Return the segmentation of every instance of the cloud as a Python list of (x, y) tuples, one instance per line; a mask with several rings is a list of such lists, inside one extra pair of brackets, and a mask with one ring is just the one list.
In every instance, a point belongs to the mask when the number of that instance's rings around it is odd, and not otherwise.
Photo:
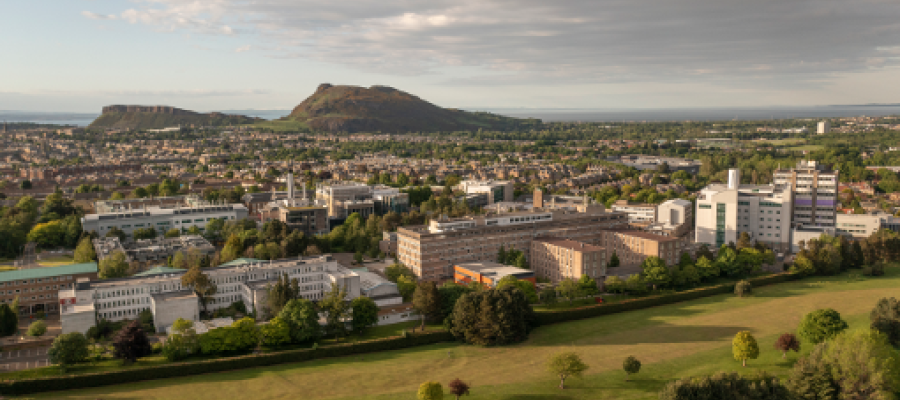
[(123, 20), (163, 31), (186, 31), (216, 35), (246, 35), (270, 47), (267, 56), (308, 58), (350, 66), (362, 70), (401, 75), (433, 74), (447, 67), (477, 67), (486, 79), (513, 84), (538, 80), (576, 83), (587, 82), (676, 81), (687, 79), (795, 82), (815, 82), (831, 74), (898, 66), (900, 39), (900, 7), (890, 0), (794, 0), (790, 1), (700, 0), (564, 0), (552, 2), (541, 0), (357, 0), (351, 1), (287, 0), (136, 0), (137, 5), (120, 13)]
[(235, 50), (236, 53), (240, 53), (245, 52), (251, 50), (252, 45), (247, 45), (239, 47)]
[(108, 20), (117, 19), (117, 15), (108, 15), (100, 14), (88, 11), (83, 11), (81, 14), (85, 17), (90, 19), (99, 20)]

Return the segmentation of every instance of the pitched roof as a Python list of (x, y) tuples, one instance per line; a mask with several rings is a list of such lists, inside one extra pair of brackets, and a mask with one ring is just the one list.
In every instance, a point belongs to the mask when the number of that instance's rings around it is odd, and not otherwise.
[(98, 266), (96, 262), (73, 264), (54, 267), (44, 267), (29, 269), (23, 269), (11, 271), (0, 272), (0, 282), (5, 282), (17, 280), (52, 277), (56, 276), (91, 273), (98, 273)]

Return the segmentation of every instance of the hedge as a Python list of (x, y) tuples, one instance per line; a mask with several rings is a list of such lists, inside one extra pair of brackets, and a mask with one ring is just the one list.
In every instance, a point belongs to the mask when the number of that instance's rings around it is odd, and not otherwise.
[(453, 341), (454, 337), (447, 331), (409, 334), (406, 338), (402, 337), (385, 338), (368, 341), (320, 347), (316, 349), (301, 349), (207, 360), (177, 363), (104, 372), (17, 380), (0, 381), (0, 392), (4, 396), (16, 396), (43, 392), (79, 389), (158, 379), (170, 378), (226, 371), (326, 358), (401, 349), (444, 342)]
[[(572, 309), (553, 311), (542, 311), (536, 312), (539, 325), (545, 325), (612, 314), (627, 311), (635, 310), (681, 302), (721, 294), (733, 293), (735, 283), (726, 283), (718, 285), (701, 288), (669, 294), (656, 295), (636, 299), (626, 300), (616, 303), (591, 305)], [(747, 279), (753, 287), (757, 287), (799, 279), (798, 275), (790, 273), (781, 273), (762, 277)]]
[[(0, 381), (0, 394), (7, 396), (17, 396), (42, 392), (80, 389), (158, 379), (170, 378), (304, 361), (383, 351), (395, 350), (418, 346), (454, 341), (454, 336), (448, 331), (409, 334), (405, 337), (393, 337), (361, 342), (341, 344), (310, 349), (289, 350), (253, 355), (247, 355), (199, 361), (193, 361), (115, 371), (28, 379)], [(675, 293), (652, 296), (609, 304), (600, 304), (565, 310), (536, 312), (539, 324), (551, 324), (653, 307), (722, 294), (734, 293), (734, 282)], [(748, 279), (753, 287), (757, 287), (784, 282), (800, 278), (791, 272)]]

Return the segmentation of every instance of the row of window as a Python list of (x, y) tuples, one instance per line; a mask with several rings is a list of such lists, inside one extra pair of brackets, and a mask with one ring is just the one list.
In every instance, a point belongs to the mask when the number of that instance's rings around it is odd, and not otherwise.
[(63, 280), (72, 280), (72, 276), (64, 276), (58, 277), (39, 278), (27, 280), (18, 280), (6, 282), (0, 282), (0, 287), (6, 286), (6, 285), (10, 286), (25, 285), (38, 283), (51, 282), (57, 282)]

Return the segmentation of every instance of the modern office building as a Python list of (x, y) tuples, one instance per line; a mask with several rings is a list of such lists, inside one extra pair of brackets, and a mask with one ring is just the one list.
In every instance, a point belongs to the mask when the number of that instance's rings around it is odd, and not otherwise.
[(690, 232), (694, 226), (693, 202), (682, 199), (672, 199), (664, 202), (657, 207), (657, 217), (655, 222), (646, 228), (647, 231), (658, 235), (667, 236), (675, 236), (680, 237)]
[(764, 243), (776, 251), (788, 251), (791, 246), (791, 209), (793, 196), (790, 187), (781, 185), (740, 185), (740, 171), (735, 168), (729, 171), (728, 184), (711, 184), (700, 191), (696, 201), (696, 217), (695, 242), (717, 247), (730, 242), (736, 243), (741, 233), (746, 232), (752, 239)]
[[(178, 318), (193, 320), (199, 319), (200, 303), (197, 295), (181, 284), (181, 277), (185, 271), (174, 272), (168, 271), (160, 274), (94, 281), (88, 280), (79, 281), (73, 288), (59, 291), (62, 328), (63, 332), (84, 332), (96, 323), (97, 318), (115, 321), (135, 318), (144, 310), (150, 310), (154, 316), (154, 322), (158, 331), (162, 332)], [(329, 255), (269, 261), (240, 259), (222, 266), (208, 269), (204, 271), (217, 286), (217, 291), (206, 307), (211, 311), (227, 307), (236, 301), (243, 301), (247, 308), (255, 310), (259, 316), (265, 314), (267, 288), (285, 273), (291, 279), (298, 279), (301, 298), (315, 301), (321, 299), (334, 283), (348, 290), (348, 300), (361, 296), (365, 291), (378, 294), (377, 302), (387, 305), (401, 303), (398, 291), (391, 296), (390, 285), (380, 285), (367, 274), (363, 280), (360, 274), (343, 267)]]
[(602, 205), (591, 204), (587, 199), (573, 210), (548, 210), (543, 207), (543, 196), (538, 196), (530, 211), (490, 213), (483, 215), (453, 219), (444, 218), (431, 220), (428, 225), (402, 227), (397, 230), (399, 262), (411, 268), (418, 277), (428, 280), (436, 280), (452, 277), (452, 265), (470, 262), (495, 261), (500, 247), (516, 249), (528, 254), (533, 239), (537, 237), (550, 236), (575, 240), (595, 245), (604, 230), (624, 226), (627, 222), (625, 213), (605, 212)]
[(817, 127), (817, 134), (821, 135), (824, 134), (830, 133), (830, 127), (831, 129), (830, 122), (826, 120), (818, 122)]
[(506, 202), (513, 201), (514, 197), (514, 188), (512, 182), (508, 181), (495, 181), (491, 180), (485, 181), (468, 180), (460, 183), (458, 188), (467, 195), (486, 194), (487, 206), (499, 202)]
[(793, 194), (793, 200), (791, 214), (791, 222), (794, 226), (805, 225), (803, 226), (835, 227), (838, 200), (837, 196), (838, 192), (839, 171), (834, 171), (815, 161), (808, 161), (800, 160), (796, 168), (790, 169), (777, 169), (773, 175), (773, 184), (783, 186)]
[(97, 263), (93, 262), (53, 267), (34, 268), (0, 272), (0, 303), (12, 304), (15, 298), (19, 297), (19, 307), (18, 314), (23, 315), (30, 315), (40, 312), (51, 314), (59, 312), (60, 301), (57, 296), (60, 290), (72, 288), (79, 278), (97, 279), (98, 267)]
[(407, 193), (401, 193), (399, 189), (381, 185), (371, 186), (354, 182), (341, 182), (343, 183), (317, 184), (315, 205), (326, 207), (329, 218), (342, 220), (354, 213), (358, 213), (364, 219), (373, 214), (382, 215), (392, 211), (398, 213), (408, 211), (409, 207), (409, 197)]
[(530, 266), (538, 277), (548, 279), (554, 283), (567, 278), (577, 280), (586, 275), (600, 282), (604, 280), (606, 273), (606, 266), (611, 255), (606, 248), (573, 240), (550, 237), (535, 238), (531, 243), (530, 254)]
[(154, 228), (160, 236), (170, 229), (180, 229), (183, 233), (195, 225), (202, 231), (212, 219), (239, 220), (248, 217), (247, 208), (241, 204), (217, 204), (198, 201), (187, 206), (153, 207), (138, 209), (123, 209), (95, 214), (85, 215), (82, 219), (83, 231), (88, 232), (95, 232), (98, 236), (103, 237), (113, 228), (117, 228), (131, 236), (136, 229), (147, 228)]
[(611, 210), (613, 211), (622, 212), (628, 215), (628, 223), (637, 227), (646, 227), (655, 222), (657, 217), (657, 204), (634, 203), (627, 200), (618, 200), (612, 205)]

